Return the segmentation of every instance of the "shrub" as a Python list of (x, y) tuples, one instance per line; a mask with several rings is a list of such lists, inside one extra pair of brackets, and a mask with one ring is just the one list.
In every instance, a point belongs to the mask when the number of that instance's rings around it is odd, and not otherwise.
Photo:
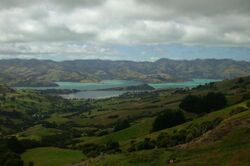
[(119, 143), (115, 141), (111, 140), (109, 140), (105, 145), (101, 144), (103, 145), (98, 144), (88, 143), (81, 146), (82, 150), (83, 153), (88, 157), (95, 157), (103, 153), (114, 153), (122, 151), (119, 149), (120, 147)]
[(244, 94), (242, 98), (244, 100), (249, 100), (250, 98), (250, 92), (248, 92)]
[(203, 98), (205, 105), (205, 110), (210, 111), (218, 110), (224, 108), (226, 106), (227, 102), (225, 95), (221, 93), (215, 93), (211, 92), (209, 93)]
[(172, 110), (167, 110), (163, 113), (159, 115), (158, 115), (153, 123), (152, 131), (156, 131), (171, 127), (175, 126), (184, 122), (185, 122), (185, 118), (182, 111)]
[(189, 95), (184, 98), (181, 102), (179, 106), (182, 109), (188, 112), (198, 113), (202, 113), (207, 112), (218, 110), (223, 108), (226, 106), (227, 102), (225, 95), (221, 93), (217, 93), (211, 92), (204, 96), (199, 96)]
[(63, 132), (63, 133), (53, 135), (43, 136), (41, 138), (41, 145), (44, 146), (55, 146), (64, 148), (67, 144), (70, 144), (72, 140), (72, 136), (71, 133), (67, 132)]
[(108, 118), (110, 119), (114, 119), (119, 117), (119, 115), (109, 115)]
[(120, 146), (118, 142), (111, 140), (109, 140), (106, 144), (105, 151), (111, 153), (115, 152), (119, 152), (120, 150), (120, 148), (119, 150)]
[(189, 95), (183, 99), (179, 106), (182, 109), (188, 112), (191, 112), (198, 113), (202, 112), (203, 106), (204, 105), (203, 101), (200, 97), (192, 95)]
[(27, 150), (25, 149), (29, 149), (41, 146), (40, 143), (40, 141), (28, 139), (23, 139), (18, 141), (22, 144), (20, 145), (24, 148), (23, 149)]
[(145, 138), (143, 142), (138, 143), (136, 149), (139, 150), (144, 150), (153, 149), (155, 146), (155, 141), (150, 140), (150, 138)]
[(131, 140), (130, 143), (130, 147), (128, 149), (129, 152), (137, 151), (136, 150), (135, 140)]
[(101, 145), (90, 143), (86, 143), (88, 144), (85, 144), (81, 146), (82, 150), (83, 153), (88, 157), (95, 157), (99, 155), (103, 152), (104, 152), (105, 147)]
[(5, 166), (23, 166), (23, 162), (20, 158), (16, 158), (14, 159), (10, 159), (5, 162)]
[(249, 102), (248, 101), (246, 105), (249, 109), (250, 107), (250, 101)]
[(8, 147), (12, 152), (16, 153), (20, 153), (24, 152), (25, 149), (23, 148), (22, 144), (18, 141), (16, 137), (12, 136), (13, 137), (8, 138), (6, 141)]
[(126, 128), (130, 127), (130, 125), (128, 121), (129, 120), (124, 120), (122, 121), (118, 121), (115, 125), (114, 130), (115, 132), (121, 130), (125, 129)]
[(40, 143), (38, 141), (32, 140), (18, 140), (16, 137), (12, 136), (10, 137), (0, 138), (0, 165), (3, 166), (23, 166), (23, 162), (20, 155), (23, 152), (27, 149), (36, 147), (40, 146)]
[(169, 147), (173, 145), (173, 142), (170, 136), (166, 133), (159, 133), (161, 134), (157, 137), (156, 144), (158, 147), (165, 148)]
[(95, 134), (95, 135), (100, 136), (106, 135), (109, 134), (108, 130), (100, 130), (99, 132), (98, 130)]

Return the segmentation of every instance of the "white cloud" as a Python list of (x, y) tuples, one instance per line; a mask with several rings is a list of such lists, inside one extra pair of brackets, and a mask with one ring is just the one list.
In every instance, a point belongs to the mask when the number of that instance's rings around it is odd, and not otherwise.
[[(208, 1), (196, 0), (101, 0), (77, 0), (73, 1), (63, 0), (46, 0), (42, 1), (34, 0), (2, 0), (0, 3), (0, 54), (9, 51), (22, 53), (23, 49), (11, 47), (16, 43), (31, 49), (33, 54), (41, 52), (41, 51), (67, 53), (72, 52), (72, 48), (68, 46), (68, 43), (91, 43), (98, 46), (108, 44), (167, 44), (171, 43), (210, 46), (230, 46), (249, 47), (250, 43), (250, 0), (212, 0)], [(79, 53), (86, 53), (82, 48), (77, 48)], [(60, 43), (60, 47), (53, 43)], [(7, 45), (9, 45), (9, 49), (5, 50)], [(103, 53), (101, 48), (100, 53)]]

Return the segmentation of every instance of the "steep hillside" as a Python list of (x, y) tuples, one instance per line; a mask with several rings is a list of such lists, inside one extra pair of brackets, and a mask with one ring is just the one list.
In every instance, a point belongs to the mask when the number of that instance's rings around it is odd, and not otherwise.
[(3, 135), (10, 134), (18, 132), (35, 125), (40, 124), (52, 114), (56, 112), (70, 112), (74, 113), (76, 111), (78, 112), (85, 111), (85, 102), (81, 101), (69, 101), (57, 96), (53, 96), (34, 91), (24, 90), (14, 90), (6, 86), (0, 85), (0, 136)]
[[(234, 166), (243, 165), (247, 165), (246, 166), (250, 164), (249, 156), (250, 152), (250, 142), (249, 138), (250, 134), (250, 109), (247, 110), (241, 113), (236, 114), (224, 119), (219, 126), (196, 139), (189, 143), (174, 147), (165, 149), (161, 148), (158, 148), (150, 150), (145, 150), (128, 153), (117, 154), (101, 156), (94, 159), (88, 160), (75, 166), (102, 166), (106, 165), (123, 166), (136, 166), (140, 165), (147, 166), (153, 166), (160, 165), (158, 166), (168, 165), (171, 161), (174, 162), (170, 165), (186, 166), (189, 165), (195, 166), (202, 165), (206, 166), (213, 165), (230, 165)], [(179, 126), (177, 130), (181, 130), (183, 126)], [(226, 112), (230, 112), (229, 108)], [(223, 116), (222, 114), (216, 116)], [(206, 119), (206, 116), (202, 117)]]

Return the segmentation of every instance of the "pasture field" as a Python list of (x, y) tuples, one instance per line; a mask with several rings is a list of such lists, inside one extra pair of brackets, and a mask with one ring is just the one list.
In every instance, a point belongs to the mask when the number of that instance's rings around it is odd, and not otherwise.
[(29, 162), (33, 162), (35, 166), (66, 166), (75, 163), (79, 162), (84, 159), (86, 158), (82, 152), (80, 151), (74, 150), (64, 149), (53, 147), (41, 147), (43, 148), (38, 148), (30, 149), (23, 153), (21, 157), (24, 160), (25, 166), (29, 166), (28, 165)]

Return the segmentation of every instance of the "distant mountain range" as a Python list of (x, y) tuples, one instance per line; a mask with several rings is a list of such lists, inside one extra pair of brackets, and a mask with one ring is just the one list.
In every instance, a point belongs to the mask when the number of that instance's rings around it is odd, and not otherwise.
[(0, 82), (12, 86), (55, 86), (54, 82), (59, 81), (86, 82), (96, 82), (102, 80), (113, 79), (136, 80), (153, 83), (170, 81), (172, 82), (190, 80), (194, 78), (223, 79), (228, 79), (241, 76), (246, 76), (250, 74), (250, 62), (242, 61), (236, 61), (228, 59), (217, 60), (215, 59), (208, 59), (204, 60), (200, 59), (194, 60), (177, 60), (163, 59), (153, 62), (116, 61), (104, 60), (80, 60), (56, 62), (49, 60), (34, 60), (12, 59), (10, 60), (0, 60)]

